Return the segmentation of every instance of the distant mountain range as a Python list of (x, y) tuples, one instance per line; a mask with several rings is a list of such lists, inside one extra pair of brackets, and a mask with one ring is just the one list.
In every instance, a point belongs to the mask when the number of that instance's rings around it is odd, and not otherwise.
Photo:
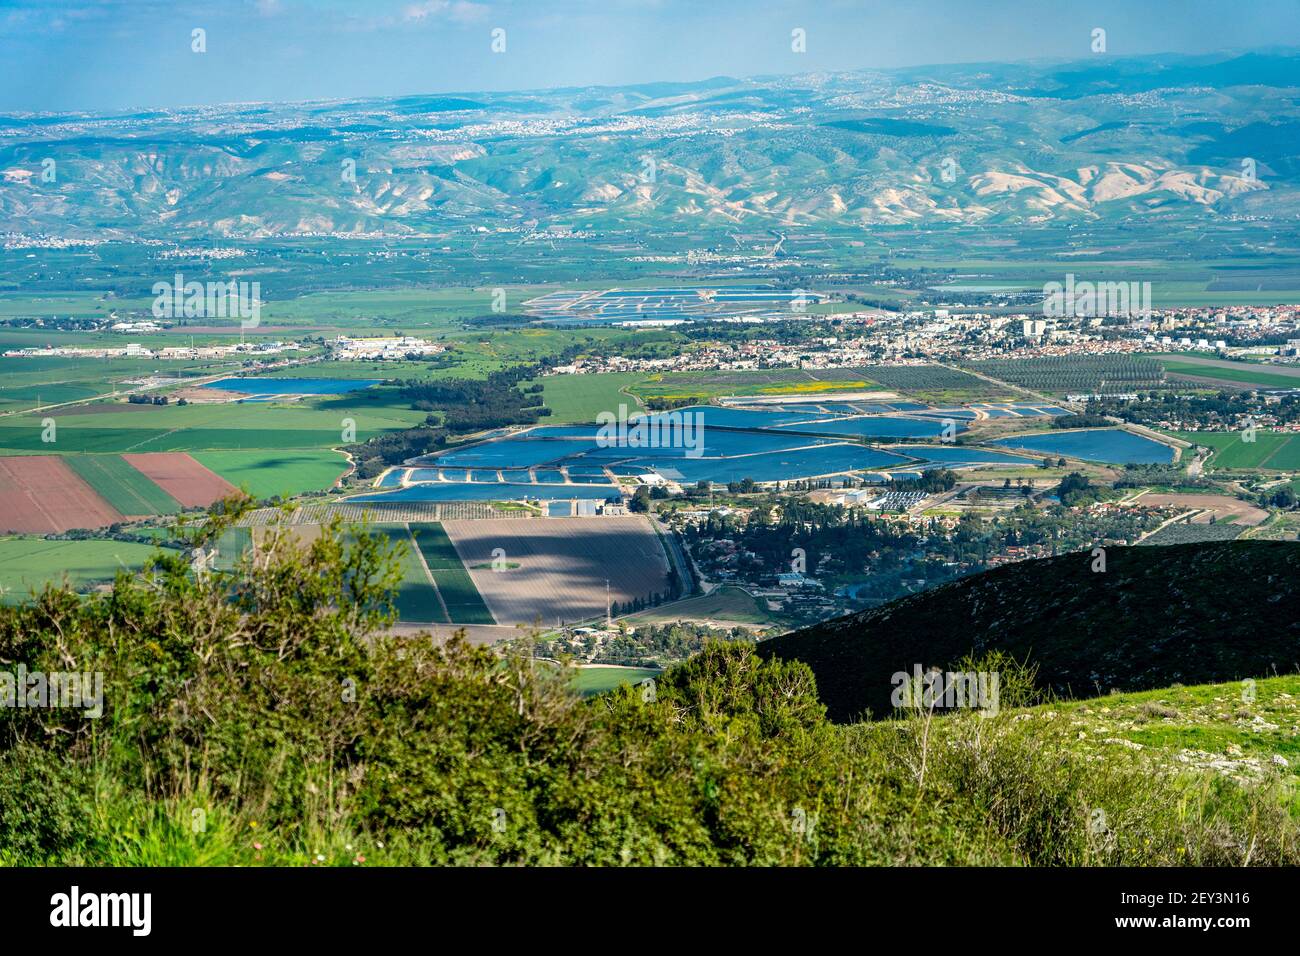
[(1064, 696), (1101, 696), (1113, 689), (1132, 691), (1300, 672), (1300, 547), (1286, 542), (1234, 541), (1159, 547), (1107, 548), (1104, 571), (1093, 571), (1095, 559), (1089, 551), (1014, 564), (950, 583), (874, 609), (823, 623), (761, 643), (760, 656), (802, 660), (815, 672), (819, 693), (832, 718), (845, 722), (869, 709), (875, 717), (891, 714), (892, 674), (923, 668), (951, 669), (966, 656), (1001, 651), (1038, 667), (1038, 683)]
[(285, 105), (258, 104), (107, 115), (0, 116), (0, 231), (125, 238), (258, 237), (327, 233), (413, 235), (458, 229), (629, 227), (721, 232), (742, 225), (779, 230), (809, 225), (1004, 224), (1117, 221), (1136, 216), (1189, 220), (1237, 217), (1293, 218), (1300, 212), (1300, 57), (1289, 51), (1200, 57), (1098, 58), (1067, 64), (971, 65), (500, 94), (477, 94)]

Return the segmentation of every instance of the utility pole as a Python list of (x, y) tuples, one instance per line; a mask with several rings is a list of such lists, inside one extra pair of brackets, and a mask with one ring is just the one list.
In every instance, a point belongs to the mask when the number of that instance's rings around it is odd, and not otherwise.
[(606, 591), (607, 605), (606, 622), (607, 630), (612, 630), (612, 610), (609, 579), (606, 579)]

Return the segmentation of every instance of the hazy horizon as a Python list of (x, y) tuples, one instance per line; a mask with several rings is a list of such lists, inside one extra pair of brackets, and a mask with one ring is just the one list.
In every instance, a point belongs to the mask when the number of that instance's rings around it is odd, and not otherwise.
[[(704, 10), (682, 0), (562, 0), (534, 5), (508, 0), (378, 0), (361, 6), (334, 0), (241, 0), (233, 3), (102, 0), (4, 0), (0, 6), (0, 109), (12, 112), (114, 112), (133, 109), (358, 99), (459, 92), (506, 92), (593, 86), (619, 87), (658, 82), (695, 82), (717, 76), (752, 77), (990, 62), (1067, 61), (1092, 57), (1092, 30), (1103, 28), (1108, 58), (1170, 54), (1195, 55), (1300, 45), (1300, 2), (1268, 0), (1254, 5), (1250, 16), (1223, 16), (1223, 5), (1202, 0), (1152, 3), (1139, 10), (1114, 0), (1078, 5), (995, 0), (976, 9), (953, 0), (906, 3), (747, 3), (725, 0)], [(206, 51), (200, 54), (191, 49), (194, 29), (203, 29)], [(792, 50), (795, 29), (804, 30), (804, 53)]]

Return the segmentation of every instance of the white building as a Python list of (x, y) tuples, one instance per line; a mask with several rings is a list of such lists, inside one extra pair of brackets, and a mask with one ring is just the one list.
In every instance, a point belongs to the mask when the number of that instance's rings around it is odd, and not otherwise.
[(411, 354), (424, 355), (436, 354), (445, 351), (445, 347), (419, 338), (408, 336), (367, 337), (357, 338), (340, 335), (334, 342), (336, 359), (344, 360), (399, 359)]

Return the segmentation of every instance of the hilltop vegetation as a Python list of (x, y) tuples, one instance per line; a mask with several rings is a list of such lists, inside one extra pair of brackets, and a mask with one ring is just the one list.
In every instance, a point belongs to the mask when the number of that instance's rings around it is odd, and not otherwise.
[(1261, 676), (1300, 671), (1300, 548), (1284, 542), (1230, 541), (1172, 547), (1105, 548), (1104, 571), (1093, 570), (1100, 558), (1086, 551), (1043, 560), (1018, 563), (937, 587), (917, 595), (764, 642), (758, 652), (765, 658), (803, 661), (813, 670), (829, 714), (838, 721), (890, 712), (891, 674), (912, 671), (914, 666), (947, 668), (968, 655), (1001, 652), (1036, 667), (1039, 685), (1069, 697)]
[[(399, 574), (384, 536), (342, 535), (337, 527), (308, 543), (269, 531), (254, 560), (195, 579), (179, 558), (160, 556), (149, 576), (119, 576), (112, 594), (84, 599), (49, 589), (32, 605), (0, 609), (0, 659), (46, 673), (72, 669), (104, 673), (103, 716), (95, 721), (74, 708), (0, 710), (0, 863), (218, 864), (517, 863), (584, 864), (887, 864), (1296, 863), (1300, 857), (1288, 781), (1269, 765), (1245, 784), (1208, 770), (1156, 772), (1140, 760), (1098, 763), (1079, 748), (1074, 727), (1059, 719), (1021, 720), (1014, 707), (1033, 703), (1032, 681), (1001, 657), (983, 662), (1006, 673), (999, 717), (919, 718), (841, 728), (828, 721), (807, 665), (754, 655), (752, 644), (718, 642), (649, 683), (584, 702), (557, 668), (467, 645), (386, 636), (387, 595)], [(216, 519), (201, 534), (221, 534), (224, 520)], [(1280, 688), (1261, 692), (1261, 701), (1285, 697)]]

